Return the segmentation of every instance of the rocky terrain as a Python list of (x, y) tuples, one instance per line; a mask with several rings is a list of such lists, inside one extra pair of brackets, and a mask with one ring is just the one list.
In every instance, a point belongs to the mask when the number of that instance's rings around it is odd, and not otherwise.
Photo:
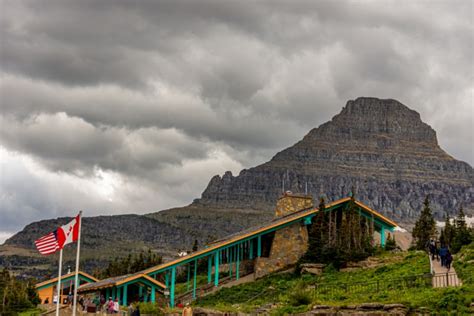
[[(467, 214), (474, 213), (474, 171), (469, 164), (455, 159), (440, 148), (434, 130), (422, 121), (419, 114), (397, 101), (372, 98), (359, 98), (351, 101), (332, 120), (312, 130), (298, 143), (278, 153), (268, 162), (253, 168), (243, 170), (236, 177), (227, 171), (222, 177), (217, 175), (212, 178), (200, 199), (196, 199), (191, 205), (141, 216), (134, 215), (101, 216), (84, 219), (84, 259), (99, 265), (113, 256), (125, 254), (131, 250), (151, 248), (172, 257), (178, 249), (189, 249), (194, 239), (198, 239), (201, 245), (206, 242), (227, 235), (272, 218), (275, 204), (283, 189), (310, 194), (316, 199), (324, 195), (328, 202), (347, 196), (354, 187), (357, 199), (399, 222), (409, 225), (418, 217), (425, 196), (429, 195), (435, 216), (441, 220), (446, 213), (455, 214), (462, 204)], [(16, 266), (22, 272), (30, 255), (34, 257), (33, 240), (68, 220), (64, 218), (33, 223), (7, 241), (0, 249), (0, 265)]]

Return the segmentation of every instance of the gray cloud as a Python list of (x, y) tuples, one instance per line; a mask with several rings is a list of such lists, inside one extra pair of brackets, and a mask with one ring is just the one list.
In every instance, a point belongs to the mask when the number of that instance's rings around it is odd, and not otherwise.
[[(229, 169), (235, 172), (267, 160), (277, 151), (298, 141), (308, 131), (338, 113), (347, 100), (362, 96), (395, 98), (421, 113), (423, 119), (437, 130), (441, 146), (458, 159), (474, 164), (472, 91), (473, 87), (473, 42), (472, 1), (411, 2), (375, 1), (360, 3), (349, 1), (260, 1), (256, 3), (232, 1), (35, 1), (1, 0), (0, 38), (1, 42), (0, 71), (1, 108), (0, 143), (2, 148), (1, 217), (0, 231), (14, 231), (30, 221), (69, 212), (72, 204), (97, 213), (144, 212), (187, 203), (199, 195), (211, 176)], [(22, 210), (23, 217), (12, 216), (16, 210)], [(58, 187), (62, 187), (61, 195), (53, 194)], [(31, 187), (21, 187), (27, 181)]]

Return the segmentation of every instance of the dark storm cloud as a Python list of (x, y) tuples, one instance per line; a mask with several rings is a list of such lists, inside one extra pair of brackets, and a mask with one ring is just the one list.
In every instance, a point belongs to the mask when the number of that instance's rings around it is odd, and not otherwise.
[[(9, 199), (1, 204), (0, 215), (10, 218), (15, 207), (26, 215), (8, 228), (42, 217), (55, 216), (86, 199), (91, 202), (82, 207), (100, 212), (149, 211), (186, 203), (198, 196), (211, 176), (229, 169), (235, 172), (267, 160), (277, 151), (298, 141), (306, 132), (337, 114), (348, 99), (364, 96), (395, 98), (421, 113), (422, 119), (436, 129), (442, 147), (457, 158), (474, 163), (472, 89), (473, 41), (472, 2), (468, 1), (264, 1), (252, 2), (230, 1), (22, 1), (2, 0), (0, 26), (1, 55), (0, 62), (2, 118), (0, 128), (3, 168), (1, 194)], [(31, 180), (44, 190), (15, 187), (16, 179)], [(53, 193), (59, 182), (64, 191), (61, 197)], [(17, 157), (26, 163), (14, 165)]]

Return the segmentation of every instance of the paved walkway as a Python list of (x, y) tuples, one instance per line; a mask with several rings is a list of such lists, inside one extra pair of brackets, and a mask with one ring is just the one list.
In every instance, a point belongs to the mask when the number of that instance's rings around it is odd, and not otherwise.
[[(461, 286), (462, 284), (461, 280), (458, 277), (454, 267), (452, 265), (448, 272), (447, 268), (441, 266), (441, 261), (437, 261), (436, 259), (431, 262), (432, 266), (433, 277), (432, 281), (433, 287)], [(431, 255), (429, 259), (431, 260)]]

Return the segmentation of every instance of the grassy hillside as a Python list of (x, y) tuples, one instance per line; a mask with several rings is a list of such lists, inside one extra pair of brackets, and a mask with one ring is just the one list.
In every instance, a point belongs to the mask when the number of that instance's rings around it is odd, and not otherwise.
[[(430, 288), (430, 277), (424, 278), (423, 274), (429, 273), (429, 259), (423, 252), (404, 252), (402, 253), (385, 253), (377, 256), (385, 262), (382, 266), (364, 269), (359, 269), (349, 272), (339, 272), (329, 266), (321, 276), (308, 275), (298, 276), (291, 273), (275, 274), (250, 283), (223, 289), (196, 302), (197, 306), (209, 307), (225, 311), (236, 311), (251, 312), (264, 305), (274, 307), (272, 310), (275, 315), (308, 311), (314, 304), (331, 305), (349, 305), (368, 302), (391, 303), (401, 303), (413, 309), (424, 307), (440, 313), (456, 310), (460, 312), (467, 312), (469, 304), (474, 298), (474, 286), (470, 283), (457, 288), (437, 289)], [(469, 249), (465, 248), (459, 257), (464, 255), (465, 268), (461, 268), (460, 260), (456, 262), (463, 276), (471, 271), (473, 265), (465, 260), (471, 260), (465, 254)], [(406, 276), (420, 275), (420, 277), (411, 279)], [(472, 246), (469, 250), (472, 257)], [(322, 284), (328, 285), (322, 288)]]

